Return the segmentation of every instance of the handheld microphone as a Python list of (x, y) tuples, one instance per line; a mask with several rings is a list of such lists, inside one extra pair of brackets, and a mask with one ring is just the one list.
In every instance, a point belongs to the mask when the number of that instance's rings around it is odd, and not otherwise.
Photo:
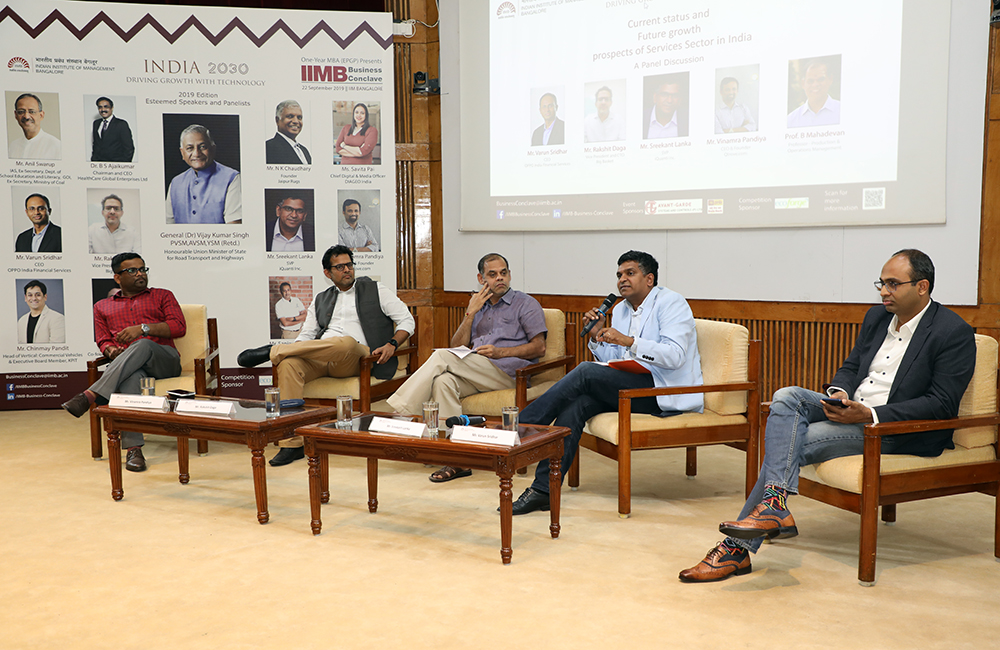
[[(610, 309), (617, 299), (617, 295), (611, 292), (597, 310), (601, 315), (606, 316), (606, 312)], [(587, 323), (580, 333), (580, 337), (583, 337), (587, 335), (598, 321), (594, 320)]]
[(486, 418), (481, 416), (475, 416), (459, 415), (447, 418), (445, 423), (447, 428), (451, 428), (457, 425), (472, 426), (482, 424), (486, 422)]

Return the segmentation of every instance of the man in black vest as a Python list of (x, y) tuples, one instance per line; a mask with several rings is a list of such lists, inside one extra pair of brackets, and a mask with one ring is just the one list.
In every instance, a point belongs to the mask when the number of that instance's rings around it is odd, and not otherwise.
[[(317, 295), (307, 311), (306, 319), (297, 338), (288, 345), (267, 345), (242, 351), (237, 360), (242, 367), (253, 367), (268, 361), (274, 365), (282, 399), (302, 399), (305, 383), (324, 376), (349, 377), (359, 375), (361, 358), (370, 354), (380, 355), (372, 374), (379, 379), (389, 379), (395, 374), (398, 361), (392, 354), (414, 332), (415, 322), (406, 305), (387, 287), (364, 276), (355, 278), (353, 255), (349, 248), (338, 245), (327, 249), (322, 259), (324, 273), (335, 285)], [(303, 442), (299, 436), (278, 443), (282, 450), (269, 462), (273, 466), (280, 466), (304, 457)]]

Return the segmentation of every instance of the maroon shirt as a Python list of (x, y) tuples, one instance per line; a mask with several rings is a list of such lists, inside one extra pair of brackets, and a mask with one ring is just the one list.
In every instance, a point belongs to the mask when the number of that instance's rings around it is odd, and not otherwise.
[(148, 288), (133, 296), (127, 298), (119, 292), (96, 303), (94, 307), (95, 339), (102, 354), (109, 345), (124, 347), (119, 343), (115, 342), (114, 337), (116, 333), (130, 326), (166, 322), (170, 330), (170, 337), (142, 336), (136, 339), (147, 338), (161, 345), (175, 347), (172, 339), (182, 337), (186, 331), (186, 323), (181, 309), (173, 294), (168, 289)]
[[(547, 332), (543, 311), (539, 303), (532, 297), (522, 292), (510, 289), (494, 305), (487, 301), (473, 319), (470, 348), (474, 349), (479, 346), (488, 344), (506, 348), (525, 344), (539, 334)], [(505, 357), (498, 359), (490, 359), (498, 368), (513, 378), (517, 369), (528, 365), (534, 361), (515, 357)]]

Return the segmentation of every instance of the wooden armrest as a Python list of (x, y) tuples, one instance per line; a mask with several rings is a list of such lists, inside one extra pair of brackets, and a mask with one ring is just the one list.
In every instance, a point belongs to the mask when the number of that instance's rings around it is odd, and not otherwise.
[[(417, 353), (418, 350), (416, 346), (406, 345), (408, 346), (396, 349), (391, 357), (411, 356)], [(361, 358), (360, 363), (362, 369), (366, 368), (370, 369), (375, 363), (375, 361), (378, 357), (374, 353)]]
[(642, 397), (715, 392), (731, 392), (752, 390), (757, 387), (756, 382), (733, 382), (717, 384), (710, 384), (699, 386), (681, 386), (634, 389), (624, 389), (619, 391), (619, 398), (633, 399)]
[(922, 420), (898, 421), (875, 424), (867, 424), (864, 428), (864, 436), (869, 437), (879, 437), (891, 435), (947, 429), (967, 428), (971, 427), (996, 425), (1000, 424), (1000, 413), (990, 413), (992, 414), (975, 415), (943, 420)]
[(108, 364), (111, 360), (107, 357), (102, 355), (87, 362), (88, 369), (96, 369), (104, 365)]
[(574, 358), (570, 355), (564, 355), (544, 362), (533, 363), (516, 370), (516, 377), (525, 377), (535, 375), (556, 368), (563, 366), (568, 366)]

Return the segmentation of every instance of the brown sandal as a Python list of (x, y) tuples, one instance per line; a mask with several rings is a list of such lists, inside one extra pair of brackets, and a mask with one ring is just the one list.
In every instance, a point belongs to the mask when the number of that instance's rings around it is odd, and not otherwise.
[(439, 483), (446, 482), (458, 478), (469, 476), (472, 474), (472, 470), (449, 466), (446, 466), (434, 472), (428, 477), (431, 482)]

